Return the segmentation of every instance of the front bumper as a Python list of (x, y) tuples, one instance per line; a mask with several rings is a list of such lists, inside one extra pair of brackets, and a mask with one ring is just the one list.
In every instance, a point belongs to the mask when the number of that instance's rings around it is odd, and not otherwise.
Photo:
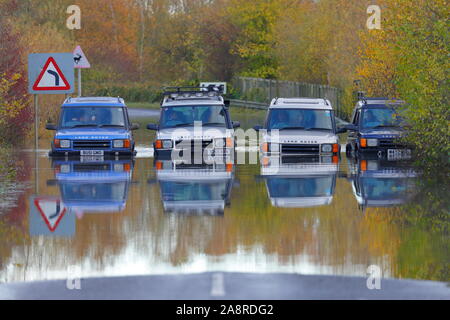
[(136, 155), (136, 151), (131, 149), (127, 149), (107, 150), (100, 150), (103, 151), (103, 155), (81, 155), (81, 151), (89, 151), (87, 150), (70, 150), (58, 149), (54, 149), (50, 151), (49, 152), (49, 156), (52, 157), (75, 157), (88, 156), (99, 157), (97, 156), (104, 157), (126, 156), (132, 156)]
[(234, 148), (223, 148), (205, 149), (201, 149), (201, 152), (197, 152), (192, 149), (155, 149), (155, 155), (160, 159), (165, 159), (169, 160), (172, 159), (172, 152), (180, 157), (184, 157), (187, 153), (190, 157), (200, 153), (203, 155), (205, 151), (208, 152), (208, 156), (214, 157), (221, 156), (227, 157), (232, 155), (234, 151)]

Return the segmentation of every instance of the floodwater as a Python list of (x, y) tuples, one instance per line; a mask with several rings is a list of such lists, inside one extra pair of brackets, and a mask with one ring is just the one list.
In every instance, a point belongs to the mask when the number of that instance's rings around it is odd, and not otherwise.
[[(13, 174), (2, 174), (0, 184), (0, 282), (64, 279), (74, 272), (81, 277), (191, 273), (211, 271), (266, 272), (366, 276), (370, 264), (381, 267), (383, 277), (449, 281), (448, 188), (437, 181), (422, 177), (410, 164), (380, 160), (362, 160), (348, 159), (343, 152), (340, 159), (330, 159), (323, 163), (306, 163), (293, 160), (267, 159), (260, 164), (203, 166), (175, 166), (170, 162), (157, 163), (150, 147), (152, 133), (143, 128), (137, 132), (138, 156), (133, 160), (50, 160), (47, 155), (49, 140), (42, 140), (38, 154), (31, 150), (14, 150), (7, 157), (15, 168)], [(250, 115), (239, 111), (234, 117), (248, 128), (262, 119), (263, 113), (249, 111)], [(154, 117), (156, 113), (147, 112), (145, 116)]]

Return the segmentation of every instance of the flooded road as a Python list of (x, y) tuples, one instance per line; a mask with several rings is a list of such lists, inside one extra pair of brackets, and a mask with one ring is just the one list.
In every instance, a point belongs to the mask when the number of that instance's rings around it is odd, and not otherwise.
[[(330, 159), (329, 163), (307, 163), (266, 159), (257, 164), (204, 166), (177, 166), (173, 163), (155, 160), (150, 145), (152, 135), (141, 123), (141, 130), (137, 130), (138, 154), (134, 160), (50, 160), (45, 149), (50, 141), (43, 141), (37, 159), (33, 150), (13, 151), (7, 157), (16, 169), (12, 174), (1, 174), (0, 241), (0, 282), (14, 282), (68, 278), (68, 273), (76, 269), (80, 277), (169, 274), (221, 271), (259, 273), (267, 272), (324, 275), (346, 275), (366, 277), (369, 265), (379, 266), (384, 277), (449, 281), (448, 199), (442, 199), (447, 187), (423, 185), (421, 178), (409, 164), (384, 161), (347, 159), (344, 152), (339, 160)], [(238, 113), (234, 116), (246, 129), (262, 119), (262, 112), (255, 116)], [(150, 109), (144, 116), (156, 121), (157, 113)], [(132, 111), (133, 116), (139, 116), (139, 111)]]

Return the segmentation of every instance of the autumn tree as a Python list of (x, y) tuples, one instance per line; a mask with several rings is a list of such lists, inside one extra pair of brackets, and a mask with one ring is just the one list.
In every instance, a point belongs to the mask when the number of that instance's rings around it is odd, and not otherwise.
[(21, 59), (22, 49), (18, 34), (14, 32), (11, 24), (10, 17), (17, 8), (18, 2), (2, 0), (0, 2), (0, 104), (2, 107), (0, 110), (0, 140), (9, 143), (21, 141), (26, 132), (31, 119), (31, 111), (28, 99), (26, 95), (27, 91), (27, 84), (25, 80), (25, 69)]
[(267, 0), (243, 1), (237, 0), (230, 0), (227, 12), (232, 22), (239, 30), (239, 35), (233, 44), (231, 51), (242, 59), (243, 68), (240, 75), (264, 78), (276, 78), (278, 75), (278, 60), (273, 49), (276, 45), (275, 29), (275, 24), (280, 15), (282, 6), (282, 1), (278, 0), (271, 1)]
[(450, 150), (450, 128), (449, 124), (450, 114), (448, 99), (449, 88), (448, 75), (450, 69), (448, 56), (449, 52), (449, 7), (446, 0), (429, 1), (423, 0), (416, 1), (410, 0), (386, 0), (384, 13), (383, 28), (368, 35), (363, 44), (362, 57), (362, 63), (358, 70), (369, 93), (375, 93), (387, 96), (403, 98), (407, 103), (405, 114), (411, 126), (408, 131), (408, 141), (415, 146), (419, 161), (427, 167), (446, 167)]

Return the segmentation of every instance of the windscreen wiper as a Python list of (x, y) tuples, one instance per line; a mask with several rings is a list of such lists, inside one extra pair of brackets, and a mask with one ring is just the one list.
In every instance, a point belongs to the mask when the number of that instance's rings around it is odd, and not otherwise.
[[(305, 130), (305, 128), (303, 127), (299, 127), (301, 126), (297, 127), (293, 126), (294, 127), (284, 127), (277, 129), (280, 130)], [(275, 129), (277, 128), (273, 128), (271, 129)]]
[(101, 128), (106, 127), (123, 127), (121, 128), (125, 127), (124, 125), (108, 124), (104, 124), (106, 125), (102, 125), (98, 126)]
[(225, 126), (225, 124), (223, 123), (216, 122), (212, 122), (210, 123), (204, 123), (203, 126)]
[(98, 125), (96, 124), (77, 124), (79, 125), (75, 125), (70, 128), (88, 127), (98, 127)]
[(372, 128), (399, 128), (399, 125), (379, 125), (374, 127)]
[(170, 127), (181, 127), (194, 126), (194, 124), (192, 123), (180, 123), (182, 124), (177, 124)]
[(327, 128), (308, 128), (304, 130), (321, 130), (326, 131), (330, 131), (333, 129)]

